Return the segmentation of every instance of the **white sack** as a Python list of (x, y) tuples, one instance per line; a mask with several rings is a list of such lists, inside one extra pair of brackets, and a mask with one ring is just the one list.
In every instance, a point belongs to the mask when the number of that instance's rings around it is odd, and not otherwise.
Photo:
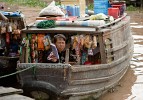
[(40, 17), (43, 16), (47, 16), (51, 15), (56, 16), (64, 16), (65, 15), (59, 7), (55, 5), (55, 1), (52, 2), (46, 7), (40, 11), (39, 15)]

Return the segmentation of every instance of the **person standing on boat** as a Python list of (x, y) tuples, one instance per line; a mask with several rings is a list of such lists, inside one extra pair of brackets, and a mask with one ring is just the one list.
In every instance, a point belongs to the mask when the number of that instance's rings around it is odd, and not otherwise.
[[(44, 48), (48, 49), (44, 51), (44, 63), (64, 63), (65, 61), (65, 51), (66, 41), (66, 37), (62, 34), (58, 34), (54, 36), (54, 44), (50, 43), (51, 42), (48, 43), (44, 42), (44, 44), (46, 47)], [(49, 45), (48, 44), (50, 44), (50, 48)]]

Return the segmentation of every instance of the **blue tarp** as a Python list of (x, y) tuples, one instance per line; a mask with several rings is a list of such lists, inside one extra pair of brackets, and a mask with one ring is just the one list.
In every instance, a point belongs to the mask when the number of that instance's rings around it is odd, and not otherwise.
[(17, 11), (15, 12), (8, 12), (2, 11), (1, 13), (6, 16), (18, 17), (19, 16), (20, 18), (21, 14), (21, 13)]

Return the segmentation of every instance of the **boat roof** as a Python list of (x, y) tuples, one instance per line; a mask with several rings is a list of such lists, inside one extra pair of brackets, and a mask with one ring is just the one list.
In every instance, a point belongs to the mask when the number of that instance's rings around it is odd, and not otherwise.
[(45, 33), (80, 33), (84, 34), (84, 33), (88, 34), (86, 33), (91, 34), (100, 34), (104, 32), (105, 31), (111, 30), (108, 28), (110, 27), (121, 21), (123, 21), (121, 20), (127, 16), (127, 14), (124, 14), (123, 16), (117, 19), (113, 22), (111, 22), (107, 24), (100, 26), (57, 26), (54, 28), (37, 28), (35, 24), (36, 23), (33, 23), (29, 25), (24, 29), (23, 28), (22, 33), (32, 33), (36, 34), (37, 33), (42, 33), (40, 32)]

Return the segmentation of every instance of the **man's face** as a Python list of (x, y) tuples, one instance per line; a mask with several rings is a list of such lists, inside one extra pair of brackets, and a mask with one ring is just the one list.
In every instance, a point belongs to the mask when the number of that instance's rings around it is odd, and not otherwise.
[(65, 42), (63, 38), (58, 38), (55, 44), (58, 50), (58, 52), (60, 52), (64, 50), (65, 48)]

